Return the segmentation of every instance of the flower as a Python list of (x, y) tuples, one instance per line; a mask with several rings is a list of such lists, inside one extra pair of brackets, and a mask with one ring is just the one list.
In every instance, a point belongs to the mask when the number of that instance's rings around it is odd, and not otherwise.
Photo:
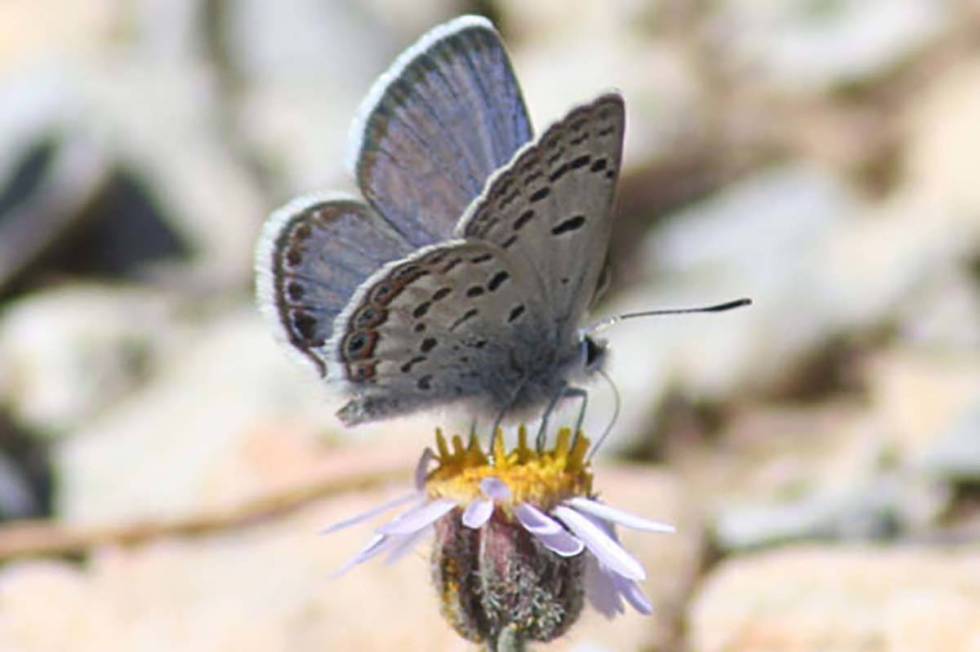
[(457, 435), (449, 447), (441, 431), (436, 431), (436, 451), (425, 449), (415, 472), (416, 491), (325, 529), (325, 533), (337, 532), (405, 504), (411, 508), (378, 528), (369, 543), (339, 573), (384, 554), (390, 563), (410, 552), (425, 535), (436, 533), (431, 568), (446, 619), (462, 636), (475, 642), (493, 640), (510, 627), (527, 640), (548, 641), (568, 630), (581, 611), (583, 593), (597, 610), (610, 618), (624, 611), (624, 601), (642, 614), (652, 614), (652, 606), (638, 584), (647, 577), (641, 564), (620, 544), (614, 527), (618, 525), (648, 532), (672, 533), (675, 528), (619, 510), (597, 500), (592, 488), (593, 477), (588, 455), (590, 441), (584, 436), (573, 437), (569, 428), (560, 429), (553, 449), (533, 450), (527, 446), (527, 428), (520, 426), (517, 446), (507, 451), (501, 430), (495, 433), (488, 456), (477, 444), (474, 436), (466, 447)]

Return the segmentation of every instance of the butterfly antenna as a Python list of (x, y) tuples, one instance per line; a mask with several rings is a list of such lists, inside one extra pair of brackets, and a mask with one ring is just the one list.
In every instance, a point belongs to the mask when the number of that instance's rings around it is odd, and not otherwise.
[(611, 378), (606, 372), (600, 368), (596, 370), (607, 382), (612, 390), (614, 398), (614, 409), (612, 418), (600, 437), (586, 458), (589, 462), (595, 454), (600, 448), (617, 421), (619, 417), (621, 409), (621, 397), (617, 387)]
[(722, 312), (753, 304), (750, 298), (742, 298), (714, 305), (692, 308), (670, 309), (660, 309), (615, 315), (600, 321), (587, 329), (590, 334), (602, 331), (624, 320), (643, 317), (682, 314)]

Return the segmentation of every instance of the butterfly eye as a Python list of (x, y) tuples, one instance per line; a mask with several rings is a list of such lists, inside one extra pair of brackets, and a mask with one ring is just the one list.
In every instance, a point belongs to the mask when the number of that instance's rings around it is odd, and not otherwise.
[(599, 343), (587, 336), (582, 340), (582, 351), (584, 362), (584, 369), (591, 370), (601, 366), (606, 354), (606, 348), (604, 343)]

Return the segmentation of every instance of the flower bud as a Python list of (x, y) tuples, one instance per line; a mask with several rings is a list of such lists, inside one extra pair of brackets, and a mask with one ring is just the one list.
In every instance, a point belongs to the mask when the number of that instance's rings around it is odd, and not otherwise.
[(432, 558), (433, 581), (440, 596), (442, 614), (459, 634), (470, 641), (495, 643), (505, 630), (522, 641), (549, 641), (565, 633), (578, 618), (583, 607), (585, 554), (564, 558), (547, 549), (506, 511), (497, 509), (484, 527), (473, 529), (463, 525), (459, 507), (440, 519), (435, 525), (435, 542)]

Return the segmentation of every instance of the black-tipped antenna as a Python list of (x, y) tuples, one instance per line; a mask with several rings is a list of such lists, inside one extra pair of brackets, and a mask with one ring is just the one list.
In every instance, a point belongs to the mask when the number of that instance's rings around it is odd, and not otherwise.
[(722, 312), (753, 304), (750, 298), (741, 298), (735, 300), (708, 306), (691, 308), (671, 309), (661, 309), (628, 313), (612, 316), (597, 323), (589, 328), (588, 332), (598, 332), (624, 320), (642, 317), (668, 315), (681, 314)]

